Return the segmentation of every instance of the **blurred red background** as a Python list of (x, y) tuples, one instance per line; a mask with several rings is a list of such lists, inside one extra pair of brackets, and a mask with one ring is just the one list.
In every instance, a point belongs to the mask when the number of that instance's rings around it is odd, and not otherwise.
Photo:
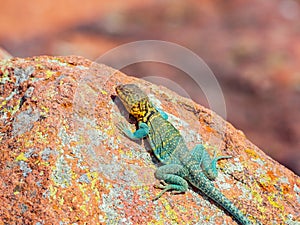
[[(78, 1), (73, 0), (55, 1), (46, 0), (42, 1), (0, 0), (0, 45), (14, 56), (23, 57), (38, 55), (80, 55), (93, 60), (100, 56), (107, 51), (122, 44), (137, 40), (158, 39), (177, 43), (188, 48), (205, 60), (216, 76), (224, 92), (228, 115), (227, 120), (234, 124), (237, 128), (243, 130), (247, 137), (271, 156), (300, 175), (300, 50), (300, 0), (275, 0), (271, 1), (247, 0), (229, 0), (143, 1), (130, 0), (126, 1), (106, 1), (92, 0)], [(142, 77), (154, 75), (163, 76), (179, 84), (197, 102), (207, 105), (203, 95), (196, 91), (195, 84), (183, 72), (162, 64), (144, 63), (124, 68), (124, 72)]]

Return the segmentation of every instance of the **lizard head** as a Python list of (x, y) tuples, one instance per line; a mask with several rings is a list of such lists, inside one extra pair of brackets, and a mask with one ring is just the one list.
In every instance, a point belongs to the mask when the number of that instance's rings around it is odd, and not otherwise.
[(116, 92), (118, 96), (129, 113), (134, 116), (137, 120), (140, 120), (144, 118), (149, 112), (153, 107), (150, 102), (147, 95), (136, 85), (134, 84), (127, 84), (123, 85), (118, 85), (116, 88)]

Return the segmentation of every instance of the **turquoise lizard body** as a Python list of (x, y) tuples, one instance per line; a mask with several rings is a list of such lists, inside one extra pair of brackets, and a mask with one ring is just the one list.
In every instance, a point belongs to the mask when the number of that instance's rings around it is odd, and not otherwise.
[(118, 85), (115, 90), (127, 110), (138, 122), (138, 128), (133, 134), (127, 125), (119, 122), (118, 126), (129, 138), (136, 140), (147, 137), (155, 156), (164, 164), (157, 169), (155, 173), (155, 177), (162, 182), (157, 187), (163, 189), (159, 195), (155, 199), (161, 197), (165, 192), (170, 190), (174, 193), (186, 192), (188, 188), (188, 182), (225, 209), (242, 225), (248, 225), (252, 224), (247, 217), (243, 215), (241, 211), (216, 188), (211, 181), (217, 177), (217, 169), (216, 165), (218, 160), (222, 158), (229, 158), (229, 156), (225, 156), (210, 158), (203, 145), (199, 144), (189, 151), (183, 138), (175, 127), (171, 123), (167, 121), (167, 115), (163, 112), (154, 107), (145, 93), (137, 86), (133, 84)]

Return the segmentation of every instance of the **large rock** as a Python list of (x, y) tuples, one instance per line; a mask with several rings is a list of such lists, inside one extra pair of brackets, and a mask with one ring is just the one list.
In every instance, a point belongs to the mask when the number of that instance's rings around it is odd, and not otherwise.
[(219, 207), (192, 188), (186, 193), (178, 195), (165, 194), (157, 201), (151, 201), (160, 192), (152, 186), (156, 181), (153, 174), (159, 164), (153, 156), (147, 143), (131, 141), (120, 133), (114, 124), (120, 121), (126, 121), (128, 116), (118, 98), (114, 98), (114, 86), (120, 83), (136, 83), (147, 92), (154, 103), (169, 114), (169, 119), (181, 132), (190, 148), (201, 141), (212, 155), (216, 149), (219, 155), (233, 155), (231, 159), (222, 160), (219, 164), (220, 172), (215, 184), (230, 200), (256, 224), (299, 224), (300, 200), (300, 179), (295, 174), (266, 155), (246, 138), (242, 132), (236, 129), (213, 112), (166, 89), (126, 75), (104, 65), (95, 64), (85, 59), (77, 57), (36, 57), (26, 59), (14, 58), (0, 62), (0, 117), (0, 199), (0, 224), (182, 224), (237, 224), (234, 220)]

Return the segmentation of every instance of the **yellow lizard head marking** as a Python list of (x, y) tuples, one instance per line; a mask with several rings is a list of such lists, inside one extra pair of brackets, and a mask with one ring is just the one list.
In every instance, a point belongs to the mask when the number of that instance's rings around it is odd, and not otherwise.
[(126, 84), (124, 85), (119, 85), (116, 87), (116, 91), (123, 104), (129, 113), (139, 120), (144, 118), (150, 111), (154, 109), (154, 108), (150, 102), (147, 95), (136, 85), (134, 84)]

